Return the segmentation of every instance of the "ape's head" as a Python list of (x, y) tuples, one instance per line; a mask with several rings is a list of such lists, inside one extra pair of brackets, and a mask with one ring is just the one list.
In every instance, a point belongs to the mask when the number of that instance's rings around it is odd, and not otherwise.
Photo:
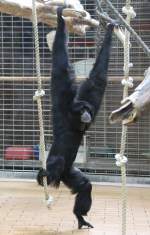
[(72, 106), (71, 109), (70, 123), (72, 128), (81, 131), (85, 131), (87, 128), (91, 123), (93, 119), (94, 115), (94, 113), (91, 106), (87, 102), (83, 101), (75, 101)]
[(72, 110), (73, 114), (76, 116), (78, 116), (81, 122), (84, 123), (88, 124), (91, 123), (91, 122), (93, 118), (93, 110), (91, 106), (88, 102), (82, 101), (76, 101), (73, 103)]

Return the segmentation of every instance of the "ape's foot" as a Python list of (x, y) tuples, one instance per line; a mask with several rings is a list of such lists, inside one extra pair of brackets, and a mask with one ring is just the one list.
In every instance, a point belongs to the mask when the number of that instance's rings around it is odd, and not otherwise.
[(87, 228), (94, 228), (90, 223), (86, 221), (82, 218), (82, 220), (78, 220), (78, 229), (80, 229), (84, 226)]

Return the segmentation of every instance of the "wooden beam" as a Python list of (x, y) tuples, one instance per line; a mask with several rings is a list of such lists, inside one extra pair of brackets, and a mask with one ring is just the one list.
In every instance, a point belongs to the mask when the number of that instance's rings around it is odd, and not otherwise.
[[(85, 29), (89, 26), (98, 26), (99, 22), (95, 20), (90, 17), (89, 13), (84, 10), (85, 9), (81, 10), (71, 8), (67, 8), (63, 10), (63, 15), (66, 22), (67, 27), (70, 32), (74, 32), (78, 34), (82, 34), (85, 33)], [(22, 17), (24, 18), (32, 21), (32, 1), (30, 0), (0, 0), (0, 12), (12, 15), (18, 17)], [(57, 18), (56, 14), (58, 6), (49, 5), (45, 4), (42, 2), (36, 1), (36, 2), (38, 21), (39, 22), (46, 24), (51, 27), (56, 27), (57, 23)], [(74, 23), (76, 18), (76, 24), (72, 24), (72, 20)]]

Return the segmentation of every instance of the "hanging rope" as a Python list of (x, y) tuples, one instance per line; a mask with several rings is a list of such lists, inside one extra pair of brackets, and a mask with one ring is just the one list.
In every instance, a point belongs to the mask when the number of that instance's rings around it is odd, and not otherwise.
[[(35, 54), (36, 70), (38, 82), (38, 89), (35, 93), (34, 98), (37, 102), (38, 112), (39, 123), (40, 131), (40, 159), (42, 159), (42, 168), (45, 169), (46, 169), (46, 165), (45, 148), (44, 131), (43, 122), (43, 118), (42, 103), (41, 98), (45, 95), (45, 91), (42, 88), (41, 75), (40, 66), (40, 62), (39, 43), (38, 27), (37, 22), (37, 16), (35, 0), (32, 0), (32, 11), (33, 27), (34, 31), (35, 49)], [(45, 198), (48, 208), (53, 200), (51, 196), (49, 196), (47, 185), (47, 179), (45, 176), (43, 179), (44, 190)]]
[[(126, 178), (126, 164), (128, 159), (125, 155), (124, 157), (126, 145), (127, 131), (127, 126), (126, 126), (122, 124), (122, 133), (121, 140), (120, 153), (115, 155), (116, 161), (116, 165), (121, 167), (122, 187), (122, 235), (126, 235), (126, 227), (127, 201), (127, 197)], [(130, 68), (132, 65), (130, 62), (130, 32), (126, 29), (125, 28), (125, 33), (124, 52), (124, 78), (122, 81), (122, 85), (124, 86), (123, 93), (123, 99), (125, 99), (128, 95), (128, 89), (132, 87), (133, 87), (133, 80), (130, 76), (129, 78), (129, 72)], [(126, 6), (122, 8), (123, 13), (127, 15), (126, 18), (126, 22), (129, 26), (130, 24), (131, 18), (134, 18), (136, 15), (133, 9), (130, 5), (131, 4), (131, 0), (126, 0)]]

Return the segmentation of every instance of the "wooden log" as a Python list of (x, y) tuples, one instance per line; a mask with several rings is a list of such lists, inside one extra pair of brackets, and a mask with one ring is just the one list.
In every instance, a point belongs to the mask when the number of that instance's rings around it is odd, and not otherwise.
[[(82, 34), (84, 33), (86, 28), (85, 25), (93, 26), (97, 26), (99, 24), (98, 21), (91, 19), (89, 14), (83, 9), (80, 10), (76, 9), (67, 8), (63, 10), (63, 14), (65, 21), (67, 21), (68, 30), (71, 32), (74, 32), (78, 34)], [(30, 0), (0, 0), (0, 12), (8, 14), (19, 17), (22, 17), (28, 19), (32, 21), (32, 1)], [(57, 8), (58, 6), (53, 5), (45, 4), (42, 2), (36, 1), (36, 2), (38, 21), (39, 22), (49, 25), (51, 27), (55, 27), (57, 24), (57, 18), (56, 14)], [(70, 26), (69, 19), (72, 23), (73, 19), (73, 18), (78, 19), (75, 25)]]
[(138, 120), (141, 116), (149, 111), (150, 111), (150, 66), (145, 72), (145, 77), (144, 79), (131, 95), (123, 100), (121, 103), (122, 103), (122, 106), (118, 109), (112, 112), (109, 118), (111, 123), (115, 123), (123, 121), (122, 122), (126, 125), (132, 123)]

